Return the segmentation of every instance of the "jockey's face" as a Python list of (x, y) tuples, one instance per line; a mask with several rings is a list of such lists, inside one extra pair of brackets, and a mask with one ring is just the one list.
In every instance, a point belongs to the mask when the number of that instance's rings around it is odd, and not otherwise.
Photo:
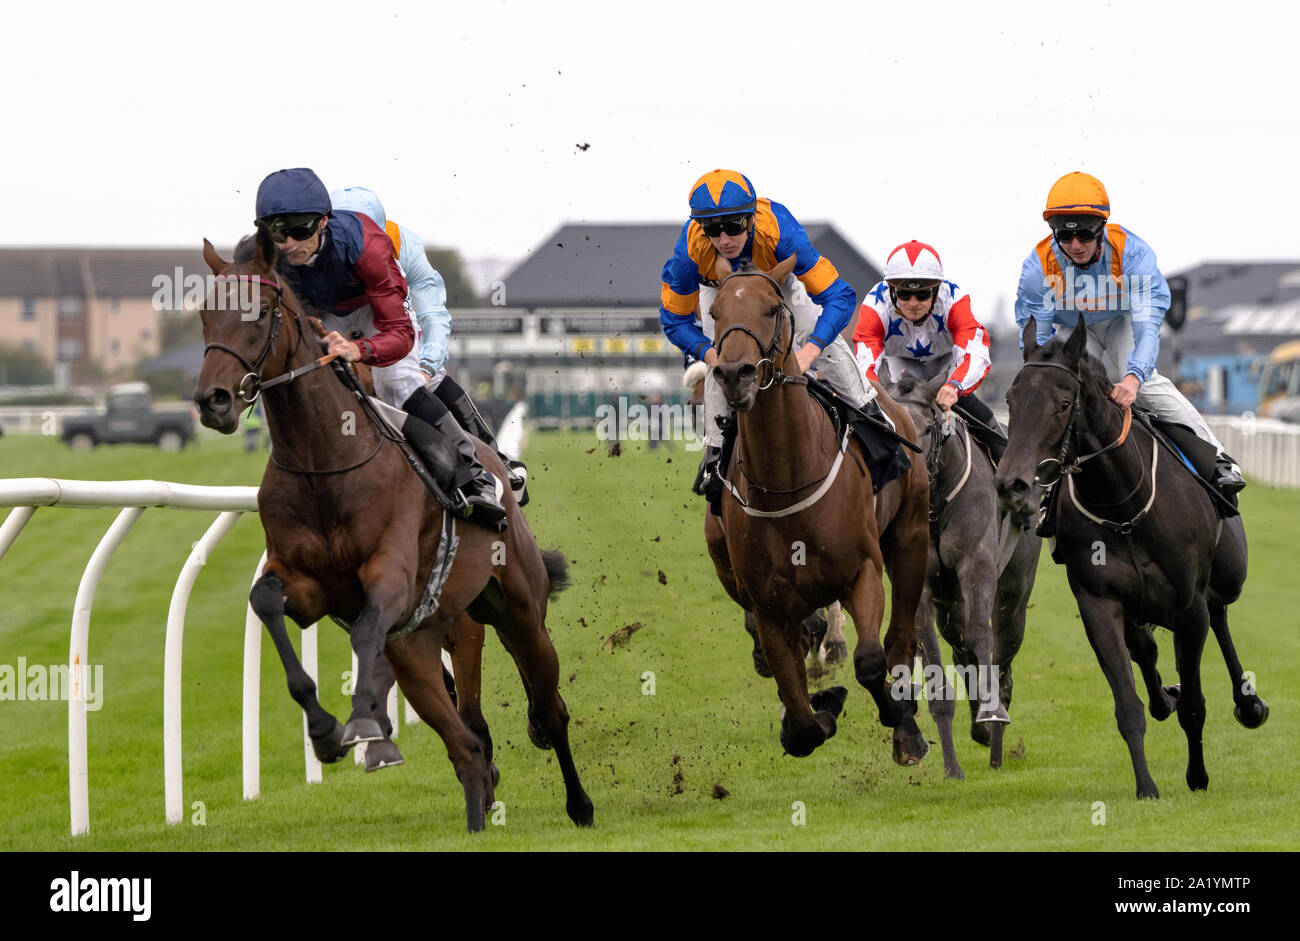
[[(1055, 237), (1062, 250), (1075, 264), (1084, 265), (1090, 264), (1097, 254), (1099, 237), (1082, 238), (1077, 234), (1064, 235), (1057, 233)], [(1083, 233), (1090, 236), (1094, 233)]]
[(305, 240), (299, 241), (287, 236), (284, 242), (279, 244), (280, 251), (289, 263), (293, 265), (303, 265), (320, 249), (323, 230), (328, 222), (328, 217), (322, 216), (313, 235)]
[(730, 261), (738, 257), (743, 250), (749, 238), (752, 216), (746, 219), (746, 228), (735, 235), (728, 235), (725, 231), (721, 231), (716, 235), (710, 235), (706, 229), (706, 236), (721, 256)]
[(896, 310), (909, 322), (918, 323), (924, 319), (930, 312), (934, 304), (936, 287), (932, 287), (924, 292), (912, 291), (901, 289), (894, 289), (894, 299)]

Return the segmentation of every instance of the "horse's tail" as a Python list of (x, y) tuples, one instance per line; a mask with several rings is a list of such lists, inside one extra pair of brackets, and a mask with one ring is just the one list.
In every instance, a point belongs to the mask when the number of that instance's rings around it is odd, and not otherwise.
[(544, 550), (541, 552), (550, 584), (547, 596), (553, 596), (569, 587), (570, 583), (567, 560), (560, 550)]

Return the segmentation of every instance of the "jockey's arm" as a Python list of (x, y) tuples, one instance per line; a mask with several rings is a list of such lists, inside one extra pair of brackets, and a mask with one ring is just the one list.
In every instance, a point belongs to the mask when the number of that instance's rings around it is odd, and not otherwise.
[(856, 293), (850, 285), (840, 277), (833, 264), (818, 253), (802, 227), (783, 205), (773, 202), (770, 207), (781, 229), (775, 254), (778, 263), (793, 254), (797, 256), (794, 273), (807, 291), (812, 302), (820, 306), (822, 311), (806, 343), (796, 354), (801, 371), (807, 371), (824, 348), (835, 340), (851, 321), (857, 302)]
[(1139, 386), (1147, 380), (1155, 369), (1158, 359), (1161, 327), (1171, 299), (1167, 283), (1158, 268), (1154, 252), (1143, 242), (1130, 233), (1124, 251), (1121, 269), (1125, 277), (1121, 297), (1126, 299), (1133, 332), (1134, 348), (1127, 362), (1125, 379), (1135, 378)]
[(1057, 310), (1058, 300), (1055, 292), (1047, 280), (1036, 252), (1031, 252), (1022, 267), (1014, 310), (1018, 339), (1022, 334), (1025, 326), (1032, 317), (1036, 322), (1036, 336), (1039, 344), (1046, 343), (1054, 333), (1054, 321)]
[[(363, 219), (364, 243), (360, 256), (354, 266), (353, 274), (365, 287), (365, 298), (372, 311), (372, 320), (376, 334), (354, 342), (344, 341), (345, 346), (355, 347), (360, 361), (372, 366), (388, 366), (402, 359), (414, 345), (414, 329), (405, 307), (407, 288), (405, 281), (392, 254), (392, 244), (387, 235), (365, 216), (359, 216)], [(344, 359), (351, 358), (344, 352)]]
[(878, 381), (878, 369), (884, 349), (885, 337), (884, 314), (881, 306), (884, 302), (882, 288), (885, 282), (880, 282), (875, 290), (867, 294), (861, 306), (853, 337), (855, 356), (860, 371), (869, 390), (871, 381)]
[(953, 362), (948, 381), (938, 392), (936, 400), (943, 408), (950, 408), (962, 396), (971, 395), (987, 376), (991, 367), (990, 343), (987, 331), (974, 315), (968, 294), (961, 294), (948, 310), (947, 327), (953, 338)]
[(452, 326), (452, 317), (447, 308), (445, 283), (441, 275), (428, 261), (424, 244), (417, 234), (400, 225), (401, 245), (399, 260), (408, 282), (410, 302), (421, 331), (419, 358), (420, 369), (431, 377), (445, 365), (448, 355), (449, 338)]
[(696, 321), (696, 314), (699, 304), (699, 269), (688, 253), (686, 245), (686, 225), (671, 257), (665, 264), (662, 271), (660, 322), (666, 336), (680, 351), (713, 366), (717, 361), (717, 356), (712, 347), (712, 342)]

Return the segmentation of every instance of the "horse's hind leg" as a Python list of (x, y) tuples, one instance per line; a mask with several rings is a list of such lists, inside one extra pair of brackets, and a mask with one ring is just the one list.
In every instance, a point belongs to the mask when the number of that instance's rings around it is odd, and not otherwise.
[(844, 637), (843, 630), (845, 619), (841, 603), (837, 601), (826, 608), (827, 630), (818, 651), (818, 657), (821, 662), (828, 663), (837, 663), (843, 661), (847, 655), (847, 645)]
[(760, 677), (771, 678), (773, 674), (770, 666), (764, 654), (758, 637), (757, 622), (752, 612), (744, 611), (744, 628), (751, 638), (752, 642), (752, 660), (755, 671)]
[(493, 760), (493, 744), (488, 726), (481, 710), (481, 662), (484, 639), (484, 626), (463, 612), (457, 619), (444, 645), (452, 658), (457, 694), (454, 701), (459, 715), (466, 726), (478, 736), (484, 747), (491, 773), (494, 787), (499, 783), (499, 770)]
[(404, 759), (396, 743), (392, 740), (393, 724), (398, 717), (387, 715), (387, 704), (390, 691), (396, 681), (392, 667), (382, 652), (375, 663), (374, 672), (378, 706), (377, 714), (384, 736), (382, 740), (369, 742), (365, 747), (365, 771), (370, 772), (403, 764)]
[(1165, 721), (1177, 707), (1180, 689), (1177, 685), (1164, 686), (1157, 668), (1158, 648), (1150, 628), (1126, 617), (1125, 622), (1125, 641), (1132, 660), (1138, 665), (1148, 692), (1150, 715), (1158, 721)]
[[(494, 625), (503, 644), (516, 663), (529, 701), (528, 718), (530, 737), (537, 747), (554, 749), (566, 790), (566, 812), (577, 826), (592, 826), (594, 819), (594, 806), (582, 786), (571, 752), (568, 737), (569, 714), (558, 687), (559, 672), (558, 657), (545, 627), (546, 583), (544, 573), (535, 574), (530, 578), (526, 566), (518, 560), (504, 569), (505, 613)], [(526, 551), (522, 546), (516, 549), (516, 559)]]
[(309, 733), (316, 757), (323, 763), (333, 763), (346, 755), (350, 749), (342, 745), (343, 729), (335, 717), (321, 706), (317, 697), (317, 687), (303, 667), (289, 639), (284, 620), (286, 603), (284, 583), (278, 575), (268, 570), (251, 589), (250, 605), (266, 627), (284, 667), (291, 696), (306, 713)]
[(1269, 705), (1257, 694), (1252, 676), (1243, 670), (1230, 635), (1226, 615), (1226, 605), (1210, 602), (1208, 607), (1211, 627), (1221, 650), (1233, 684), (1234, 716), (1245, 728), (1254, 729), (1263, 725), (1269, 714)]
[(421, 717), (443, 740), (450, 760), (464, 791), (468, 831), (482, 831), (486, 825), (486, 813), (494, 799), (492, 782), (484, 747), (479, 738), (461, 720), (452, 704), (443, 678), (440, 640), (432, 629), (421, 629), (388, 642), (385, 650), (403, 692)]
[(1204, 765), (1202, 736), (1205, 717), (1205, 703), (1201, 688), (1200, 668), (1204, 645), (1209, 627), (1209, 614), (1203, 601), (1192, 606), (1178, 624), (1175, 633), (1175, 643), (1178, 649), (1178, 668), (1181, 688), (1177, 703), (1178, 720), (1188, 739), (1188, 762), (1185, 778), (1190, 789), (1201, 790), (1208, 786), (1208, 774)]
[[(935, 697), (927, 696), (929, 710), (938, 730), (944, 759), (945, 777), (956, 779), (965, 779), (956, 754), (953, 738), (953, 722), (955, 711), (954, 692), (944, 672), (942, 688)], [(943, 657), (935, 627), (936, 608), (928, 588), (923, 594), (917, 610), (917, 635), (923, 666), (927, 671), (932, 665), (943, 671)]]

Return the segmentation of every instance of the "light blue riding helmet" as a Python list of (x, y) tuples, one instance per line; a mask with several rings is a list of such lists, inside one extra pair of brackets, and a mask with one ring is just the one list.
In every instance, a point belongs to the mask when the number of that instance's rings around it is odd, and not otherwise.
[(336, 211), (350, 211), (363, 213), (371, 218), (381, 230), (386, 226), (386, 216), (384, 208), (378, 196), (372, 191), (363, 187), (355, 186), (335, 190), (329, 193), (332, 209)]

